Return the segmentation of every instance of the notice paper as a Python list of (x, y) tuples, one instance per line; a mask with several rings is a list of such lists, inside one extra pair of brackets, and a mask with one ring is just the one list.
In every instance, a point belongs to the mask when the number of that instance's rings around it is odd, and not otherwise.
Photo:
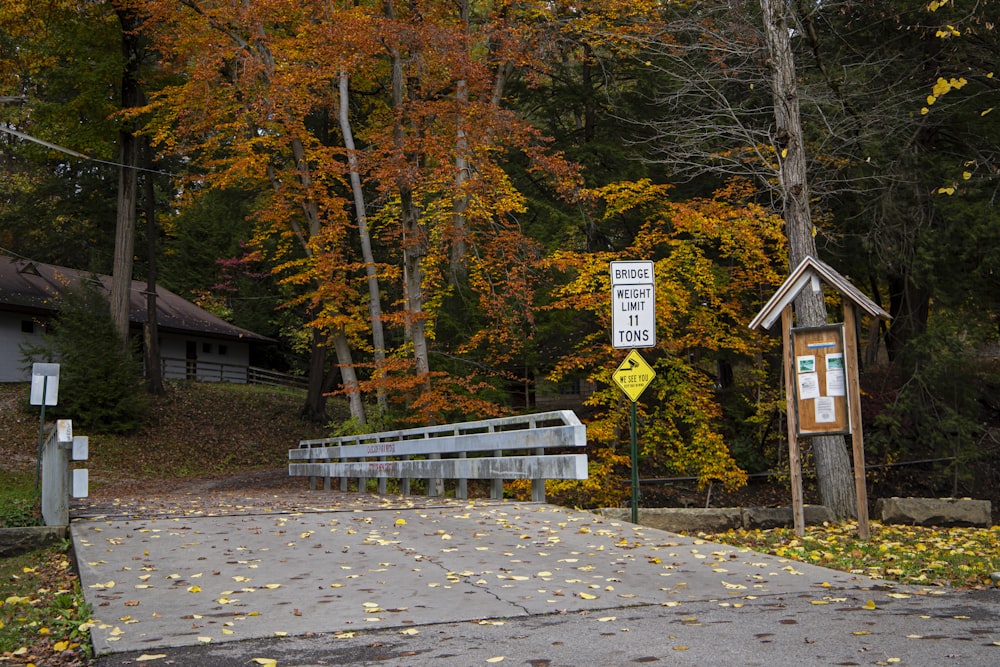
[(815, 423), (831, 423), (836, 422), (836, 411), (835, 402), (832, 397), (817, 397), (815, 401)]
[(826, 396), (846, 396), (846, 387), (844, 361), (843, 353), (834, 353), (826, 355)]
[(820, 398), (819, 383), (818, 373), (800, 373), (798, 376), (798, 391), (800, 400)]

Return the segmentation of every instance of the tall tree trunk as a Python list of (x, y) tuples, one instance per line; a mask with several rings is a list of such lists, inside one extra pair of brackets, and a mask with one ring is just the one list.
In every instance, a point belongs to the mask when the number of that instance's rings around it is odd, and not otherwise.
[[(807, 255), (816, 256), (816, 251), (811, 218), (805, 154), (800, 117), (795, 67), (786, 15), (787, 5), (780, 0), (761, 0), (772, 78), (772, 93), (776, 125), (773, 139), (779, 162), (783, 209), (789, 246), (789, 264), (794, 269)], [(821, 501), (838, 517), (856, 516), (854, 488), (850, 462), (843, 436), (820, 436), (811, 439)], [(815, 293), (807, 289), (796, 299), (795, 310), (798, 326), (819, 326), (827, 323), (827, 315), (822, 293)]]
[(327, 355), (327, 348), (321, 332), (314, 329), (311, 336), (306, 398), (299, 415), (310, 421), (321, 423), (327, 423), (325, 382)]
[[(468, 140), (466, 129), (465, 113), (469, 98), (468, 82), (464, 77), (456, 82), (455, 192), (453, 202), (452, 241), (450, 263), (451, 280), (456, 285), (462, 285), (466, 274), (467, 233), (466, 214), (470, 199), (464, 191), (465, 183), (469, 179), (470, 169), (468, 158)], [(468, 35), (470, 13), (470, 0), (459, 0), (460, 19)]]
[[(364, 192), (362, 186), (355, 143), (349, 117), (349, 81), (347, 71), (341, 71), (339, 78), (339, 121), (348, 157), (348, 165), (353, 198), (366, 274), (369, 297), (369, 314), (371, 322), (376, 377), (380, 380), (384, 366), (386, 351), (378, 277), (367, 220)], [(388, 409), (386, 389), (381, 385), (376, 389), (377, 403), (380, 414), (385, 415)]]
[[(137, 200), (137, 177), (136, 168), (138, 161), (137, 141), (130, 129), (124, 126), (119, 132), (119, 178), (116, 209), (115, 245), (112, 272), (112, 283), (110, 299), (111, 318), (123, 349), (127, 350), (130, 319), (130, 298), (133, 263)], [(116, 10), (120, 24), (122, 36), (123, 69), (121, 82), (122, 108), (136, 107), (140, 102), (139, 71), (142, 47), (138, 31), (140, 24), (139, 17), (129, 8), (120, 8)]]
[(158, 234), (155, 215), (155, 192), (152, 169), (152, 149), (148, 138), (142, 138), (143, 162), (146, 169), (144, 176), (144, 191), (148, 266), (146, 303), (147, 315), (144, 330), (144, 355), (147, 389), (151, 394), (162, 394), (164, 390), (162, 378), (158, 328), (157, 299), (157, 242)]
[[(401, 214), (405, 312), (404, 319), (408, 337), (413, 347), (416, 374), (426, 389), (430, 389), (429, 360), (425, 321), (423, 313), (423, 260), (427, 253), (428, 240), (420, 222), (420, 212), (413, 193), (413, 188), (404, 175), (400, 177), (398, 184), (401, 206)], [(406, 111), (405, 107), (402, 56), (398, 49), (390, 47), (391, 69), (391, 92), (393, 109), (395, 113), (394, 139), (412, 168), (419, 167), (420, 155), (405, 150), (405, 135)], [(387, 18), (394, 19), (394, 10), (392, 0), (387, 0), (385, 5)]]
[[(360, 391), (358, 389), (358, 381), (353, 363), (339, 364), (342, 385), (347, 391), (351, 416), (364, 415), (364, 407)], [(352, 356), (349, 342), (344, 332), (337, 332), (333, 334), (334, 348), (338, 358), (350, 360)]]
[(466, 132), (464, 115), (466, 103), (468, 102), (468, 82), (463, 79), (457, 82), (456, 93), (456, 128), (455, 193), (453, 201), (453, 211), (451, 256), (450, 260), (451, 280), (456, 284), (463, 284), (466, 273), (467, 235), (467, 211), (470, 197), (463, 191), (470, 174), (470, 167), (468, 159), (468, 140)]
[[(367, 424), (353, 362), (352, 351), (342, 330), (337, 330), (330, 333), (334, 343), (334, 349), (344, 382), (343, 387), (349, 398), (351, 416), (360, 424)], [(310, 374), (318, 369), (318, 381), (314, 383), (311, 376), (308, 388), (307, 402), (303, 412), (315, 420), (325, 419), (325, 394), (322, 380), (324, 376), (323, 368), (315, 369), (310, 361)], [(311, 177), (303, 143), (294, 137), (290, 143), (298, 174), (303, 191), (308, 193), (311, 186)], [(307, 221), (309, 237), (318, 235), (321, 230), (321, 222), (319, 210), (315, 200), (307, 194), (301, 205)], [(304, 252), (311, 256), (312, 250), (308, 243), (308, 238), (302, 236)], [(326, 344), (321, 335), (314, 335), (312, 342), (313, 346)], [(319, 350), (313, 350), (311, 354), (316, 355)], [(326, 356), (324, 351), (322, 355), (324, 361)], [(313, 395), (314, 390), (319, 394)]]
[[(327, 370), (328, 349), (331, 342), (338, 359), (351, 359), (350, 343), (342, 332), (334, 333), (329, 340), (325, 338), (323, 332), (314, 329), (310, 349), (310, 357), (306, 400), (300, 412), (301, 417), (317, 423), (326, 423), (329, 419), (326, 409), (327, 395), (333, 386), (333, 369)], [(353, 363), (338, 364), (342, 387), (344, 387), (349, 401), (350, 414), (364, 426), (364, 408)]]

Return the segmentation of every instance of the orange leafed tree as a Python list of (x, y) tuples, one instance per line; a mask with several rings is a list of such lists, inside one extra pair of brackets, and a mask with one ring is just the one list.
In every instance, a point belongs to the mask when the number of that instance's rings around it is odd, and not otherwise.
[[(315, 393), (329, 386), (320, 369), (326, 347), (335, 349), (344, 391), (353, 398), (352, 413), (363, 422), (360, 392), (392, 390), (413, 420), (426, 422), (498, 410), (494, 403), (476, 397), (489, 374), (446, 374), (432, 367), (432, 349), (447, 356), (483, 349), (487, 367), (510, 356), (513, 324), (531, 322), (530, 261), (536, 251), (513, 220), (525, 204), (502, 165), (511, 153), (522, 153), (530, 168), (568, 193), (577, 183), (573, 167), (547, 149), (537, 132), (503, 105), (503, 89), (512, 68), (525, 64), (536, 40), (505, 21), (506, 7), (481, 8), (437, 2), (386, 3), (336, 6), (328, 3), (267, 0), (238, 5), (210, 0), (145, 0), (146, 32), (161, 55), (165, 82), (146, 108), (147, 130), (161, 146), (197, 160), (210, 186), (249, 185), (265, 192), (256, 206), (254, 246), (298, 292), (292, 303), (308, 305), (316, 342), (310, 378)], [(436, 340), (435, 321), (442, 303), (453, 297), (482, 309), (474, 328), (452, 347)], [(379, 316), (394, 336), (388, 358), (365, 377), (354, 377), (359, 352), (366, 359), (381, 346), (368, 339)], [(370, 228), (378, 259), (359, 249), (358, 232)], [(344, 94), (344, 82), (364, 94), (364, 106), (345, 110), (340, 106), (359, 95)], [(371, 309), (373, 299), (388, 298), (390, 308)], [(375, 204), (359, 206), (362, 188)]]
[[(639, 351), (656, 372), (656, 378), (638, 401), (639, 437), (643, 469), (653, 474), (696, 476), (702, 486), (717, 481), (730, 488), (745, 484), (745, 475), (733, 459), (721, 430), (721, 410), (716, 394), (725, 379), (719, 365), (741, 362), (753, 370), (757, 357), (776, 343), (752, 332), (746, 326), (785, 273), (781, 219), (755, 204), (747, 188), (735, 183), (717, 192), (713, 198), (679, 202), (669, 200), (669, 187), (640, 181), (619, 183), (586, 193), (605, 220), (639, 213), (646, 220), (631, 246), (623, 253), (559, 252), (547, 261), (549, 266), (572, 277), (555, 291), (552, 308), (585, 312), (596, 325), (557, 365), (553, 374), (555, 380), (582, 372), (600, 388), (587, 401), (596, 412), (588, 427), (588, 436), (594, 444), (590, 480), (582, 483), (552, 483), (552, 490), (580, 503), (620, 502), (626, 497), (628, 422), (627, 399), (610, 378), (625, 354), (611, 347), (611, 292), (609, 262), (624, 259), (642, 259), (655, 261), (657, 347)], [(764, 378), (750, 376), (744, 382), (763, 384)]]

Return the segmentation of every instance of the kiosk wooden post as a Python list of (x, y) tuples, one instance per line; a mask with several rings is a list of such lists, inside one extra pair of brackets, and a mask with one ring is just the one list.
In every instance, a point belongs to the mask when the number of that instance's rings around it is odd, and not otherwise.
[(792, 306), (789, 304), (782, 309), (783, 362), (786, 399), (786, 418), (788, 438), (789, 458), (794, 531), (797, 536), (804, 536), (804, 514), (803, 485), (802, 479), (800, 453), (797, 436), (795, 400), (795, 393), (793, 388), (795, 380), (794, 365), (794, 349), (791, 343), (792, 313)]
[[(860, 404), (859, 367), (856, 352), (846, 356), (846, 376), (848, 395), (858, 399), (849, 401), (850, 421), (857, 426), (852, 430), (852, 450), (857, 510), (858, 534), (861, 539), (868, 540), (870, 536), (865, 470), (864, 445)], [(857, 351), (857, 322), (855, 305), (844, 302), (845, 347), (853, 351)]]

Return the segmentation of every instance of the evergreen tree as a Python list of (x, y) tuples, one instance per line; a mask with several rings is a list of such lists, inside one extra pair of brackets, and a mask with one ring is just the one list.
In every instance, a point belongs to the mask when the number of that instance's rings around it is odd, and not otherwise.
[(107, 297), (91, 280), (83, 280), (65, 291), (58, 316), (52, 323), (49, 335), (40, 344), (21, 348), (26, 362), (45, 360), (60, 363), (59, 401), (52, 413), (54, 417), (71, 418), (81, 430), (96, 433), (123, 433), (133, 431), (142, 424), (148, 407), (147, 395), (142, 389), (142, 374), (135, 350), (122, 350), (110, 318)]

